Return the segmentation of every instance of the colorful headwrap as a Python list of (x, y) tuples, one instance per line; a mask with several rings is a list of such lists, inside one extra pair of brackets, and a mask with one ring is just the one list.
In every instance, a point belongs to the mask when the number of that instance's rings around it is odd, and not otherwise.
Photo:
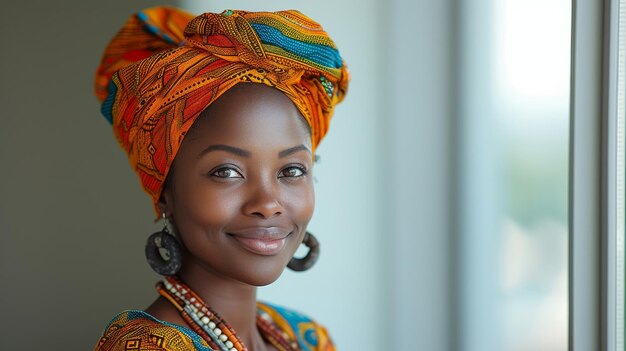
[(221, 95), (238, 83), (245, 82), (261, 83), (279, 89), (294, 103), (311, 128), (313, 150), (326, 134), (334, 107), (345, 95), (349, 79), (346, 67), (333, 42), (319, 24), (297, 11), (264, 12), (226, 11), (220, 14), (208, 13), (196, 17), (173, 7), (157, 7), (142, 11), (131, 17), (105, 50), (96, 78), (96, 94), (102, 103), (102, 113), (112, 125), (114, 133), (123, 148), (127, 151), (131, 164), (138, 174), (145, 191), (151, 195), (158, 215), (157, 205), (166, 176), (185, 135), (198, 116)]

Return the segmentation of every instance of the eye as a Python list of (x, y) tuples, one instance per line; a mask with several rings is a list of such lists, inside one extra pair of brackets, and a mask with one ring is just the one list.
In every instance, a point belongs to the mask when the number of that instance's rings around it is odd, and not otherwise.
[(219, 178), (243, 178), (243, 177), (240, 172), (239, 173), (236, 169), (229, 167), (222, 167), (212, 172), (211, 175), (212, 176)]
[(307, 170), (303, 167), (295, 166), (290, 166), (280, 171), (279, 178), (285, 178), (283, 177), (294, 178), (301, 177), (307, 174)]

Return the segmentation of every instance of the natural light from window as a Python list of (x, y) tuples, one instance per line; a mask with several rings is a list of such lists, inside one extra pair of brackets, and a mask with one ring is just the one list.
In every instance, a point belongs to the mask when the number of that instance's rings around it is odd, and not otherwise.
[[(465, 154), (470, 160), (464, 168), (462, 187), (471, 196), (461, 208), (465, 219), (462, 223), (462, 234), (470, 244), (461, 249), (462, 320), (460, 349), (488, 351), (546, 351), (567, 350), (568, 321), (568, 162), (571, 2), (563, 0), (492, 0), (488, 9), (474, 17), (476, 30), (468, 36), (467, 50), (485, 50), (465, 66), (485, 73), (465, 82), (466, 100), (483, 100), (482, 108), (465, 111), (464, 121), (466, 125), (478, 124), (466, 142), (479, 145), (467, 145), (483, 154)], [(479, 16), (488, 23), (481, 25)], [(473, 239), (483, 244), (472, 244)]]

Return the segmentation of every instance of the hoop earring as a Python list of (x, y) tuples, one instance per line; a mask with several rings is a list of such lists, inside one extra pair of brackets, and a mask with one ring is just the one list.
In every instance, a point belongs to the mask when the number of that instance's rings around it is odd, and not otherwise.
[(167, 276), (176, 275), (179, 271), (182, 265), (181, 252), (180, 245), (175, 237), (170, 233), (168, 220), (163, 212), (164, 228), (160, 231), (154, 233), (148, 238), (145, 249), (145, 253), (148, 263), (153, 270), (160, 275)]
[(313, 234), (307, 231), (305, 235), (302, 243), (309, 248), (309, 252), (302, 258), (298, 258), (292, 257), (287, 266), (287, 267), (294, 271), (300, 272), (305, 271), (311, 268), (316, 262), (319, 257), (320, 250), (320, 246), (318, 241)]

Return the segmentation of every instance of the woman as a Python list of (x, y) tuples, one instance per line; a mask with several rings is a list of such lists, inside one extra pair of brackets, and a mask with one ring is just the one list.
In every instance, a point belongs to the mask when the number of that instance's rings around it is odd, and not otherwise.
[[(315, 148), (326, 133), (334, 106), (342, 100), (347, 89), (348, 73), (334, 43), (317, 23), (297, 11), (265, 12), (224, 11), (220, 14), (208, 13), (195, 17), (175, 8), (159, 7), (142, 11), (130, 19), (106, 49), (96, 79), (96, 92), (102, 103), (102, 109), (147, 193), (151, 195), (158, 218), (163, 218), (166, 227), (148, 238), (146, 256), (151, 267), (166, 278), (156, 286), (160, 297), (144, 311), (126, 311), (115, 317), (106, 328), (95, 350), (335, 350), (323, 327), (298, 312), (256, 301), (256, 287), (270, 284), (278, 278), (286, 266), (295, 270), (306, 270), (313, 265), (319, 252), (317, 241), (306, 229), (314, 209), (312, 170)], [(310, 248), (308, 254), (302, 259), (292, 257), (301, 242)]]

